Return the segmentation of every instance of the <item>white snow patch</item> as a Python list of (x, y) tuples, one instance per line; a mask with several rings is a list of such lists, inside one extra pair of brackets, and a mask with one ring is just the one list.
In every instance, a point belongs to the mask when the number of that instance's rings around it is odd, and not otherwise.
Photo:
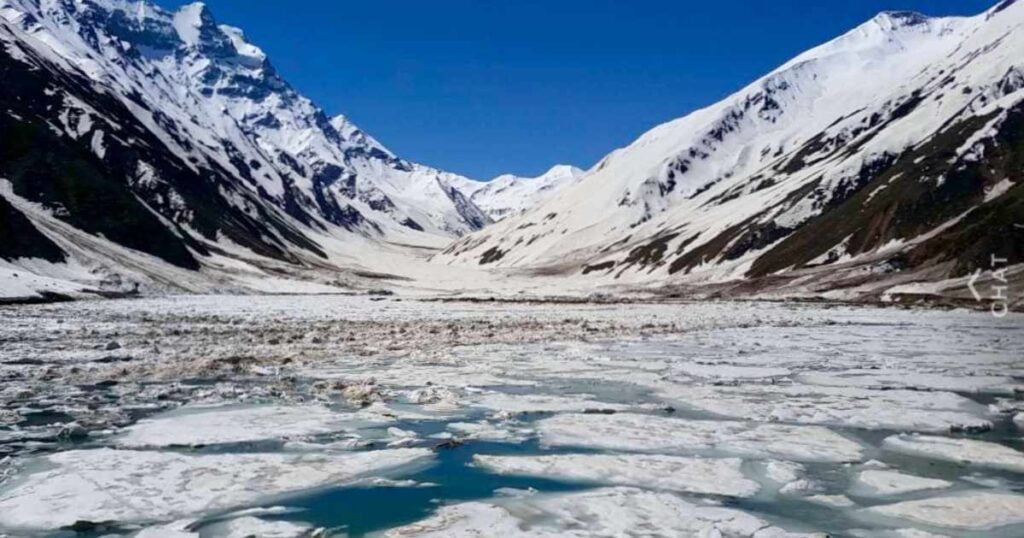
[(987, 203), (1001, 196), (1014, 186), (1014, 183), (1008, 179), (1004, 179), (986, 191), (985, 194), (984, 203)]

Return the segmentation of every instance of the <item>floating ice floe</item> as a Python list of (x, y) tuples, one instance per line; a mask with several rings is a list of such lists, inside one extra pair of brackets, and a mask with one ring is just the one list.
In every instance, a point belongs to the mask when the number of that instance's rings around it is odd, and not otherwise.
[(813, 495), (804, 498), (806, 501), (825, 506), (836, 508), (848, 508), (856, 506), (856, 503), (844, 495)]
[(1024, 524), (1024, 496), (1011, 494), (984, 492), (903, 502), (863, 509), (870, 513), (922, 523), (927, 525), (966, 530), (989, 530), (1016, 524)]
[(135, 448), (146, 447), (189, 446), (248, 442), (301, 437), (318, 434), (352, 430), (365, 427), (380, 426), (387, 422), (388, 418), (364, 413), (338, 413), (321, 406), (267, 406), (184, 408), (140, 421), (112, 441), (118, 446)]
[(473, 460), (476, 465), (500, 474), (526, 476), (592, 483), (609, 486), (633, 486), (661, 490), (740, 497), (747, 497), (756, 494), (761, 487), (758, 483), (747, 478), (741, 470), (742, 460), (733, 458), (725, 459), (710, 459), (652, 455), (624, 455), (564, 454), (545, 456), (515, 456), (509, 457), (476, 455)]
[(388, 448), (402, 448), (414, 445), (419, 441), (417, 433), (412, 431), (402, 429), (395, 427), (390, 427), (387, 429), (388, 439)]
[(497, 442), (521, 443), (534, 435), (534, 431), (528, 428), (521, 427), (508, 422), (496, 424), (490, 422), (483, 421), (473, 423), (459, 422), (447, 424), (447, 429), (462, 439)]
[(673, 373), (680, 373), (695, 378), (719, 380), (732, 379), (757, 379), (783, 377), (790, 375), (791, 371), (787, 368), (763, 366), (748, 366), (729, 364), (702, 364), (689, 362), (680, 364), (674, 364), (672, 368)]
[(984, 417), (986, 410), (983, 406), (953, 393), (904, 390), (872, 390), (860, 388), (805, 385), (743, 385), (738, 387), (669, 385), (660, 387), (659, 394), (664, 398), (683, 402), (694, 407), (723, 416), (765, 422), (780, 422), (844, 426), (874, 429), (893, 429), (926, 432), (948, 432), (952, 430), (988, 430), (993, 424)]
[(920, 477), (889, 470), (865, 470), (859, 474), (854, 489), (857, 493), (872, 496), (886, 496), (897, 495), (931, 489), (943, 489), (953, 486), (950, 481)]
[(796, 462), (780, 461), (775, 460), (766, 462), (764, 467), (765, 477), (775, 483), (784, 484), (798, 480), (805, 470), (804, 466)]
[(561, 495), (539, 495), (497, 499), (481, 502), (473, 502), (443, 507), (429, 519), (385, 532), (385, 536), (392, 538), (478, 538), (488, 536), (512, 536), (526, 538), (614, 536), (631, 536), (641, 530), (644, 536), (687, 536), (745, 538), (785, 538), (801, 536), (826, 536), (822, 534), (795, 534), (774, 526), (751, 514), (730, 508), (694, 505), (668, 493), (657, 493), (628, 488), (606, 488), (587, 492)]
[(134, 533), (133, 538), (198, 538), (199, 534), (190, 530), (193, 521), (189, 520), (180, 520), (171, 523), (151, 526)]
[(905, 528), (903, 529), (855, 529), (851, 531), (851, 535), (860, 538), (949, 538), (948, 536), (936, 534), (917, 529)]
[(1014, 416), (1013, 421), (1020, 429), (1024, 429), (1024, 413), (1019, 413)]
[(590, 395), (556, 396), (537, 394), (509, 394), (497, 392), (490, 392), (475, 397), (473, 405), (506, 414), (515, 415), (546, 412), (583, 412), (589, 410), (612, 411), (619, 411), (629, 409), (626, 405), (596, 401)]
[(250, 516), (245, 516), (211, 524), (202, 528), (203, 533), (194, 536), (214, 536), (218, 538), (303, 538), (309, 536), (313, 527), (309, 524), (286, 521), (272, 521)]
[(824, 488), (819, 482), (807, 479), (798, 479), (784, 485), (779, 491), (780, 494), (794, 496), (809, 496), (821, 492)]
[(801, 382), (813, 385), (840, 387), (847, 387), (899, 389), (920, 389), (966, 393), (973, 392), (1012, 394), (1014, 390), (1024, 388), (1021, 384), (1006, 376), (962, 375), (963, 372), (954, 371), (947, 373), (930, 373), (897, 368), (890, 370), (848, 370), (839, 374), (825, 373), (803, 373), (795, 378)]
[(883, 444), (884, 448), (906, 454), (953, 462), (1024, 472), (1024, 452), (1020, 452), (1009, 447), (990, 442), (968, 439), (952, 438), (916, 435), (896, 435), (886, 438)]
[(289, 494), (377, 475), (396, 473), (428, 463), (433, 457), (426, 449), (403, 449), (343, 454), (230, 454), (190, 455), (168, 452), (103, 449), (67, 451), (36, 458), (28, 463), (22, 475), (15, 477), (0, 489), (0, 528), (29, 529), (56, 529), (79, 521), (141, 523), (171, 521), (241, 507)]
[(863, 446), (823, 427), (768, 424), (751, 425), (743, 422), (676, 419), (653, 415), (620, 413), (611, 415), (565, 414), (538, 421), (537, 427), (542, 444), (549, 446), (569, 446), (640, 452), (712, 452), (759, 458), (778, 458), (812, 462), (854, 462), (862, 460)]

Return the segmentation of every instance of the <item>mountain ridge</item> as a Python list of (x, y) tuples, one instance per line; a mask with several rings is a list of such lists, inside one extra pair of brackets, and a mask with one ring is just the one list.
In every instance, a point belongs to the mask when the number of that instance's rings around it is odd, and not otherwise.
[[(1022, 240), (1012, 229), (1012, 215), (1021, 191), (1017, 172), (1016, 115), (1023, 95), (1018, 81), (1024, 50), (1024, 8), (1016, 3), (998, 6), (974, 17), (925, 18), (919, 15), (883, 13), (835, 39), (805, 52), (720, 102), (654, 128), (627, 147), (613, 151), (581, 179), (524, 214), (458, 240), (434, 260), (451, 265), (483, 265), (526, 273), (586, 276), (595, 285), (728, 286), (750, 290), (752, 280), (797, 282), (781, 274), (803, 270), (805, 285), (790, 292), (813, 293), (845, 288), (849, 297), (877, 296), (898, 285), (943, 280), (962, 287), (964, 277), (987, 266), (981, 252), (953, 252), (925, 236), (957, 221), (968, 211), (1003, 215), (992, 230), (960, 230), (1020, 265)], [(900, 188), (903, 197), (857, 195), (883, 179), (899, 184), (927, 173), (935, 189)], [(862, 258), (864, 263), (842, 268), (843, 276), (808, 273), (813, 261), (833, 258)], [(1006, 153), (998, 178), (970, 162), (970, 151)], [(878, 286), (854, 273), (871, 269), (873, 255), (899, 269), (876, 269), (885, 273)], [(846, 244), (828, 231), (844, 229), (858, 242)], [(844, 207), (850, 217), (844, 221), (824, 216)], [(933, 163), (932, 170), (905, 161), (918, 147), (917, 164)], [(954, 162), (942, 165), (938, 155), (948, 153)], [(829, 236), (830, 244), (800, 238)], [(898, 167), (909, 177), (892, 179)], [(911, 241), (927, 243), (913, 252)], [(823, 221), (832, 225), (814, 233)], [(893, 214), (908, 223), (892, 222)]]
[[(35, 146), (10, 148), (0, 169), (0, 179), (9, 183), (8, 196), (24, 200), (4, 208), (8, 214), (30, 207), (29, 214), (17, 218), (22, 234), (26, 223), (53, 215), (82, 230), (185, 270), (210, 269), (212, 258), (234, 259), (251, 272), (279, 272), (281, 261), (307, 277), (310, 271), (332, 267), (339, 273), (376, 265), (381, 251), (439, 249), (452, 238), (490, 224), (490, 219), (458, 187), (469, 179), (400, 158), (342, 115), (331, 118), (280, 76), (265, 53), (247, 40), (242, 30), (218, 23), (205, 3), (193, 3), (171, 12), (143, 0), (1, 0), (0, 31), (6, 74), (24, 83), (11, 86), (3, 103), (11, 136), (35, 133)], [(149, 266), (140, 273), (110, 257), (87, 256), (76, 280), (101, 284), (112, 273), (161, 290), (180, 287), (160, 274), (173, 268)], [(0, 230), (0, 257), (7, 264), (31, 265), (31, 251), (9, 237), (14, 231)], [(198, 289), (237, 289), (218, 274)], [(36, 235), (39, 244), (53, 239), (56, 228)], [(46, 155), (46, 147), (59, 147), (57, 154)], [(329, 274), (315, 280), (336, 281)], [(73, 246), (61, 241), (65, 254)]]
[(65, 291), (322, 292), (392, 286), (463, 292), (501, 285), (514, 292), (543, 289), (680, 290), (698, 294), (816, 296), (873, 300), (923, 291), (965, 295), (967, 277), (991, 268), (993, 256), (1008, 260), (1012, 279), (1024, 274), (1024, 244), (1014, 225), (1024, 213), (1021, 172), (1024, 168), (1024, 4), (1008, 1), (974, 17), (931, 18), (912, 12), (884, 12), (828, 42), (807, 50), (721, 101), (657, 126), (586, 171), (559, 165), (535, 179), (505, 175), (484, 183), (403, 159), (342, 115), (330, 117), (278, 74), (267, 56), (236, 27), (219, 24), (205, 4), (195, 2), (171, 13), (142, 0), (0, 0), (0, 72), (13, 83), (0, 91), (0, 134), (10, 141), (0, 156), (0, 287), (27, 270), (56, 293)]

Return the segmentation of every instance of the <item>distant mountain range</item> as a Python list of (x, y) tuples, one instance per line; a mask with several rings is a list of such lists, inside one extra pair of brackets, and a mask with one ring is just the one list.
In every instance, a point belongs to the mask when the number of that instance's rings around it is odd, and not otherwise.
[(861, 298), (938, 293), (967, 294), (966, 282), (984, 271), (1020, 282), (1024, 255), (1024, 3), (1008, 0), (975, 17), (931, 18), (911, 12), (886, 12), (828, 43), (808, 51), (715, 105), (655, 128), (586, 171), (560, 165), (538, 178), (503, 176), (484, 183), (402, 159), (343, 116), (331, 118), (282, 79), (264, 53), (235, 28), (219, 24), (201, 2), (170, 12), (142, 0), (0, 0), (0, 288), (0, 297), (170, 291), (290, 292), (369, 288), (388, 283), (458, 291), (459, 277), (440, 285), (434, 277), (453, 271), (489, 278), (572, 282), (575, 287), (637, 288), (720, 295), (781, 294)]

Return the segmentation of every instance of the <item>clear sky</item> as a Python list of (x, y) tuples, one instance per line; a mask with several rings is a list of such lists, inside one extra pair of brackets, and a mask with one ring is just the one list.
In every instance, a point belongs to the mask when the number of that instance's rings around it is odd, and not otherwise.
[[(484, 180), (505, 172), (535, 176), (555, 164), (566, 163), (588, 168), (613, 149), (626, 145), (649, 128), (719, 100), (802, 51), (841, 34), (884, 10), (914, 10), (930, 15), (976, 14), (995, 4), (994, 0), (435, 0), (207, 0), (217, 21), (243, 28), (250, 40), (265, 50), (279, 71), (299, 90), (332, 114), (343, 113), (402, 157)], [(168, 8), (187, 3), (179, 0), (157, 0)]]

